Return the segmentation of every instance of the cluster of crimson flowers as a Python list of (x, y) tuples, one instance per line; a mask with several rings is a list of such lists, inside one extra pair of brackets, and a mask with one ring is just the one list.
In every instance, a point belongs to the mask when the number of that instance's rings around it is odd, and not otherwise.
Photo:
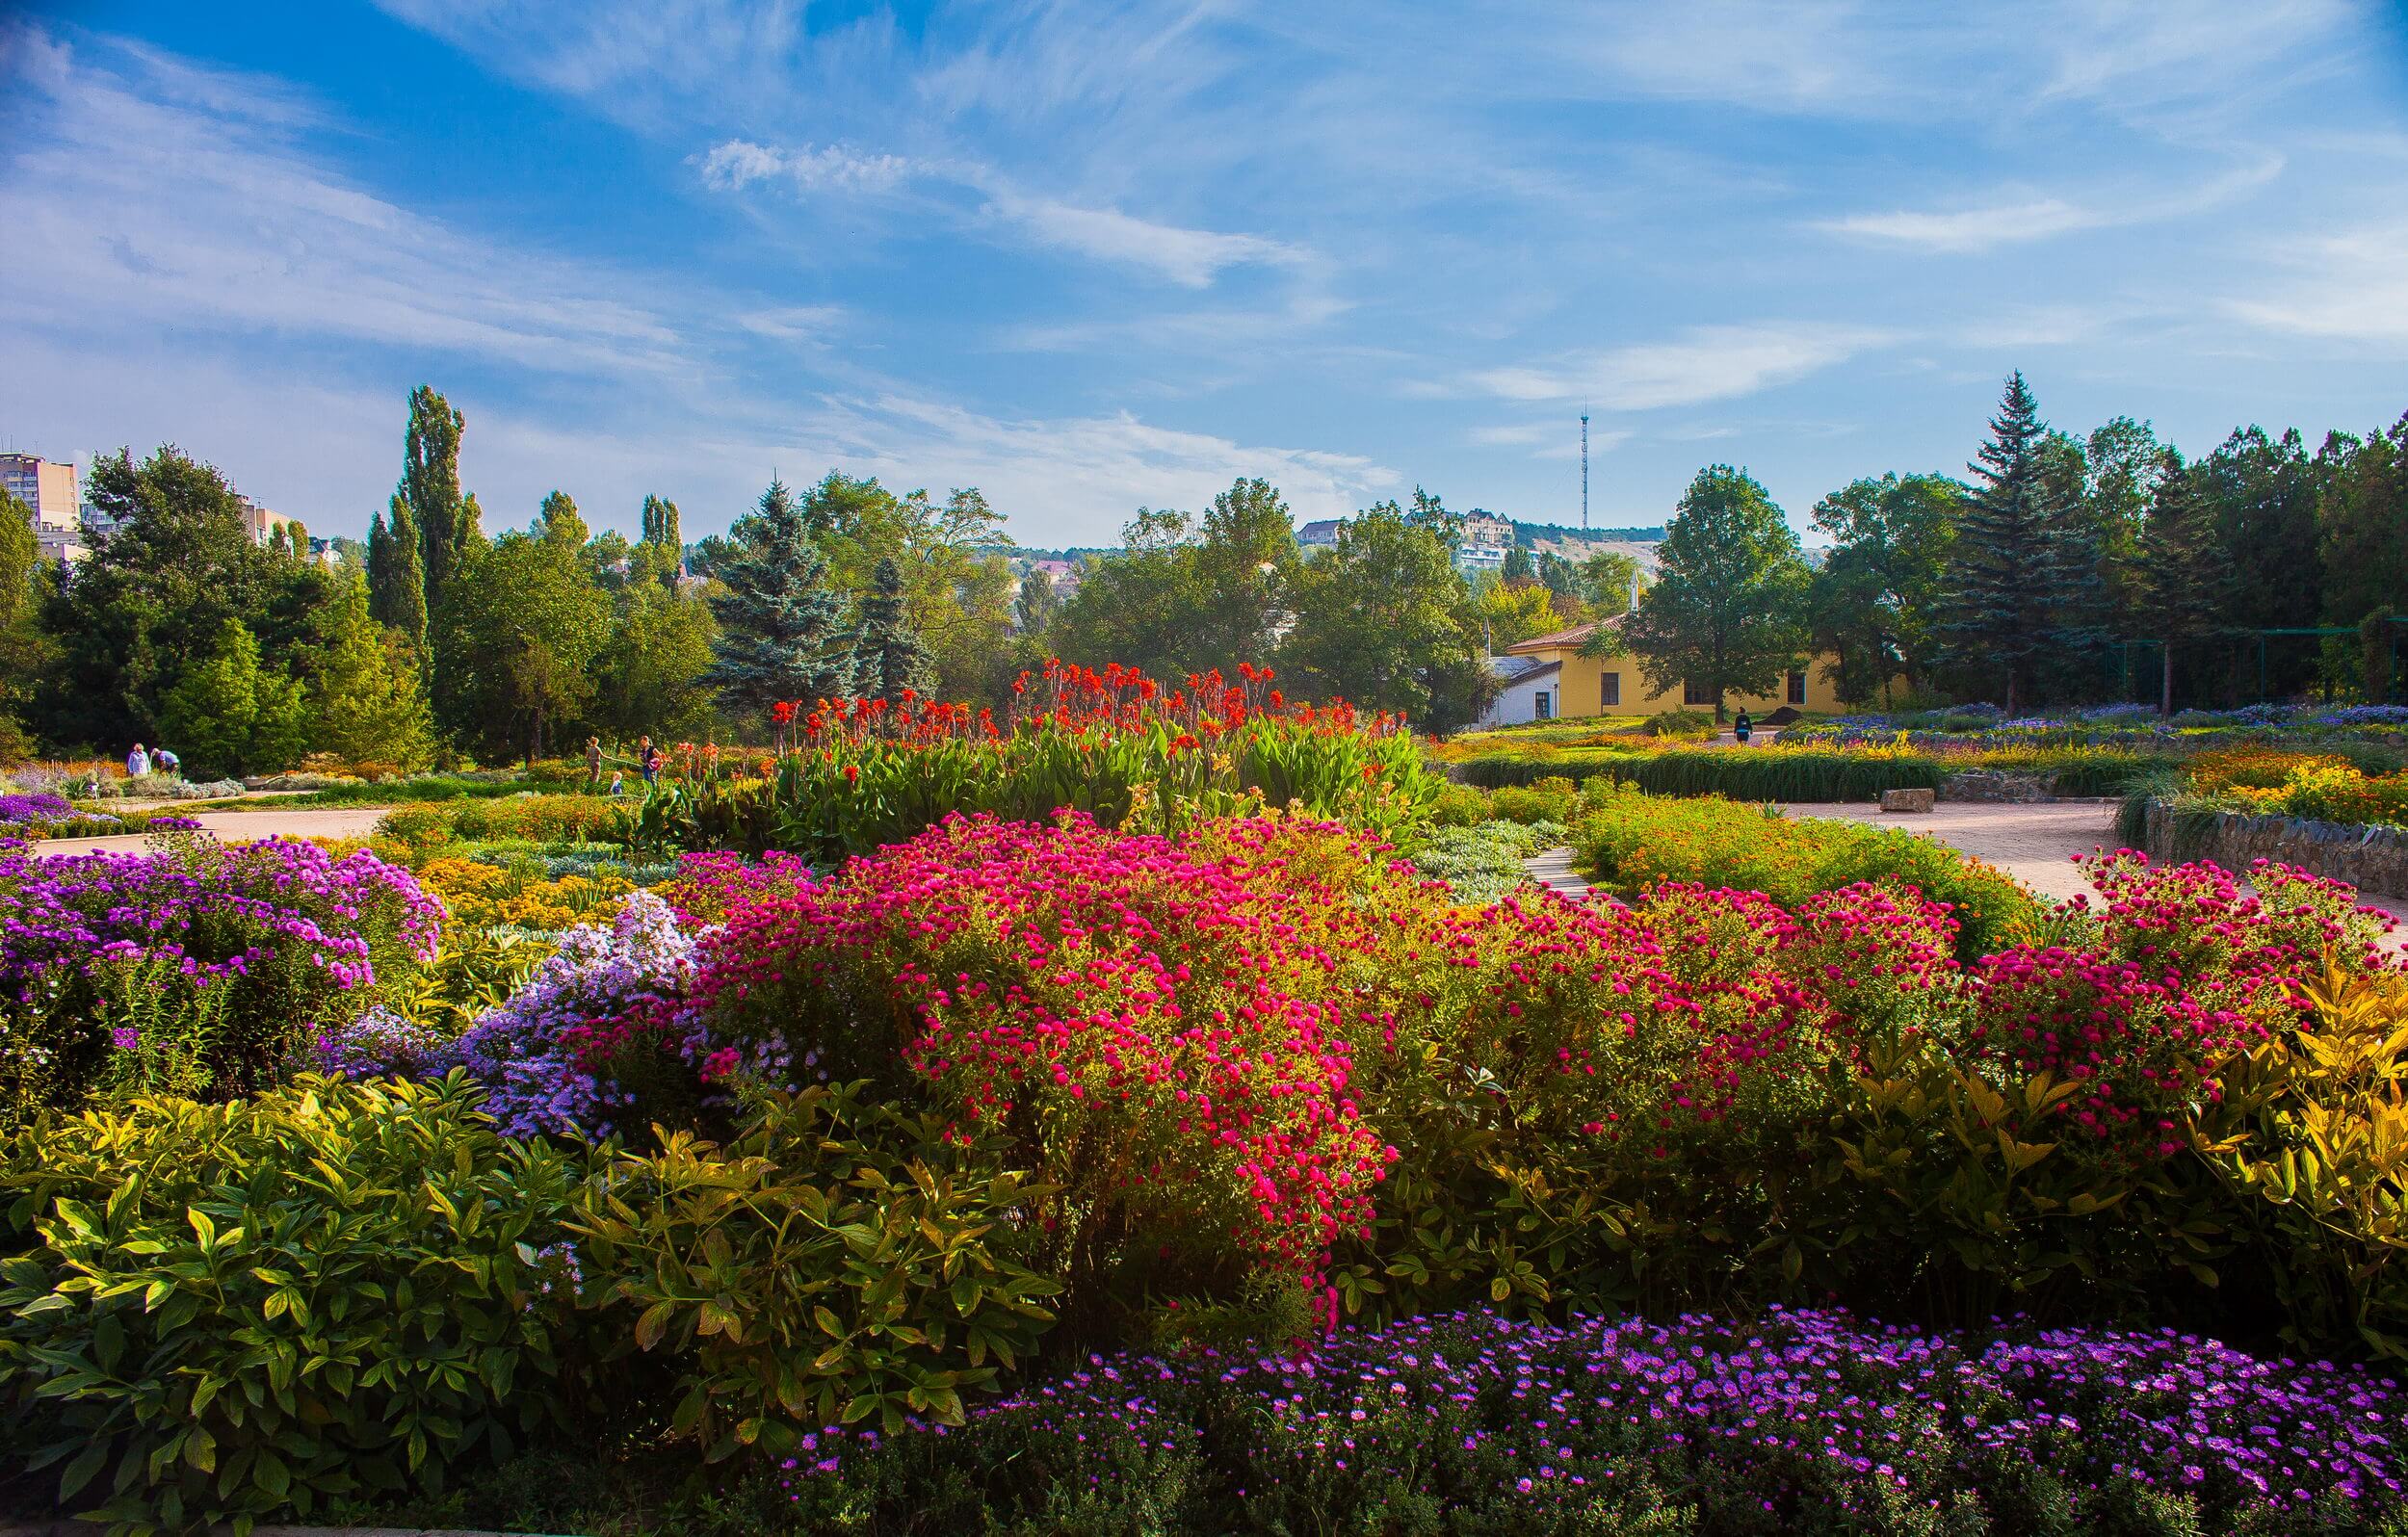
[(1100, 670), (1050, 658), (1041, 670), (1021, 672), (1012, 685), (1010, 703), (1000, 716), (994, 709), (934, 699), (906, 689), (893, 701), (882, 697), (780, 701), (771, 706), (772, 720), (797, 748), (877, 740), (923, 743), (961, 741), (998, 741), (1023, 730), (1058, 729), (1102, 735), (1165, 727), (1182, 738), (1181, 745), (1193, 746), (1242, 728), (1250, 719), (1267, 718), (1328, 735), (1386, 735), (1406, 729), (1402, 717), (1386, 712), (1363, 712), (1340, 698), (1322, 705), (1289, 701), (1270, 668), (1240, 663), (1234, 682), (1217, 669), (1186, 675), (1184, 686), (1165, 687), (1137, 668), (1114, 663)]
[[(2172, 1155), (2186, 1107), (2212, 1097), (2218, 1063), (2294, 1015), (2329, 944), (2357, 944), (2361, 967), (2395, 965), (2347, 932), (2347, 889), (2292, 873), (2260, 870), (2261, 899), (2198, 867), (2155, 867), (2128, 852), (2093, 864), (2106, 903), (2084, 948), (2028, 943), (1960, 965), (1951, 912), (1911, 889), (1851, 885), (1785, 908), (1761, 894), (1665, 884), (1632, 905), (1533, 893), (1480, 909), (1454, 907), (1341, 826), (1269, 821), (1217, 822), (1184, 840), (1111, 833), (1069, 816), (1054, 826), (959, 818), (851, 866), (832, 883), (779, 883), (702, 940), (694, 1003), (723, 1039), (818, 1015), (836, 1071), (907, 1073), (962, 1127), (1045, 1127), (1046, 1176), (1097, 1196), (1147, 1204), (1168, 1226), (1217, 1232), (1275, 1264), (1317, 1277), (1336, 1237), (1364, 1230), (1394, 1153), (1384, 1120), (1426, 1048), (1474, 1072), (1552, 1135), (1587, 1139), (1599, 1158), (1642, 1162), (1793, 1136), (1822, 1116), (1871, 1047), (1923, 1035), (2003, 1086), (2043, 1071), (2076, 1085), (2048, 1133), (2123, 1163)], [(892, 1023), (890, 1036), (863, 1035), (862, 1020)]]

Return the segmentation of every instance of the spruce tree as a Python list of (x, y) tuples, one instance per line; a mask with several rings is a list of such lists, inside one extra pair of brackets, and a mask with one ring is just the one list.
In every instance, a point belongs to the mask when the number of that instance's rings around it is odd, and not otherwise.
[(854, 653), (841, 598), (826, 586), (826, 564), (808, 534), (803, 512), (786, 486), (774, 479), (754, 510), (738, 521), (714, 571), (725, 589), (709, 599), (720, 630), (714, 641), (715, 661), (705, 677), (733, 710), (764, 712), (779, 701), (808, 702), (851, 696), (855, 690)]
[(390, 522), (383, 514), (374, 516), (369, 534), (367, 564), (370, 612), (376, 620), (397, 632), (423, 657), (427, 638), (427, 612), (419, 534), (407, 505), (398, 494), (389, 501)]
[(2028, 695), (2033, 660), (2047, 642), (2052, 609), (2040, 567), (2052, 558), (2041, 553), (2053, 524), (2040, 456), (2045, 430), (2022, 375), (2017, 371), (2007, 381), (1998, 415), (1990, 421), (1991, 436), (1969, 468), (1976, 481), (1965, 499), (1948, 575), (1940, 630), (1952, 659), (1972, 672), (2004, 676), (2006, 708), (2011, 715)]
[(2169, 449), (2139, 538), (2136, 556), (2138, 617), (2162, 643), (2160, 710), (2172, 713), (2177, 650), (2197, 646), (2225, 633), (2238, 580), (2217, 532), (2214, 506), (2202, 492), (2199, 477)]
[(932, 655), (907, 620), (901, 566), (892, 556), (880, 558), (875, 569), (872, 589), (862, 602), (861, 630), (856, 653), (860, 692), (884, 699), (891, 705), (901, 703), (906, 690), (925, 695), (933, 675)]

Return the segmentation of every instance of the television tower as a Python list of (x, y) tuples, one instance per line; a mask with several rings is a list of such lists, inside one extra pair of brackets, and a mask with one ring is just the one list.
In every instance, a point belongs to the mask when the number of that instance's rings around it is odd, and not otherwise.
[(1585, 533), (1588, 527), (1588, 457), (1587, 428), (1589, 417), (1584, 412), (1581, 417), (1582, 529)]

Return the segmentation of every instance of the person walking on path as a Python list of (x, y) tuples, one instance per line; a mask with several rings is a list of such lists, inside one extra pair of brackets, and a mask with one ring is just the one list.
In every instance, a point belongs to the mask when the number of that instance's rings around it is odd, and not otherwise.
[(129, 778), (138, 778), (151, 773), (151, 761), (143, 744), (137, 742), (128, 753), (125, 762), (126, 772)]
[(1734, 733), (1737, 743), (1742, 747), (1749, 742), (1753, 729), (1753, 723), (1747, 712), (1742, 708), (1738, 714), (1734, 722)]
[(587, 787), (589, 792), (599, 788), (602, 765), (602, 751), (598, 736), (589, 736), (585, 748), (585, 759), (588, 776)]
[(639, 768), (647, 789), (656, 787), (663, 759), (662, 751), (647, 735), (639, 740)]

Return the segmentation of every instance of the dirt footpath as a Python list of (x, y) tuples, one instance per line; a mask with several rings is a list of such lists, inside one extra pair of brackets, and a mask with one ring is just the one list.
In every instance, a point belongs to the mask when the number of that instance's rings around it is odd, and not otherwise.
[[(2037, 804), (1940, 803), (1930, 814), (1885, 814), (1871, 803), (1801, 803), (1785, 808), (1790, 815), (1837, 819), (1900, 828), (1927, 836), (1997, 866), (2043, 897), (2059, 899), (2093, 894), (2072, 858), (2099, 847), (2120, 847), (2114, 832), (2114, 802), (2067, 801)], [(2360, 901), (2408, 923), (2408, 900), (2362, 895)]]
[[(359, 838), (367, 836), (391, 807), (328, 807), (323, 808), (250, 812), (201, 811), (189, 814), (205, 829), (226, 843), (248, 843), (273, 838)], [(48, 841), (34, 846), (33, 851), (45, 858), (94, 852), (143, 852), (146, 846), (144, 836), (139, 834)]]

